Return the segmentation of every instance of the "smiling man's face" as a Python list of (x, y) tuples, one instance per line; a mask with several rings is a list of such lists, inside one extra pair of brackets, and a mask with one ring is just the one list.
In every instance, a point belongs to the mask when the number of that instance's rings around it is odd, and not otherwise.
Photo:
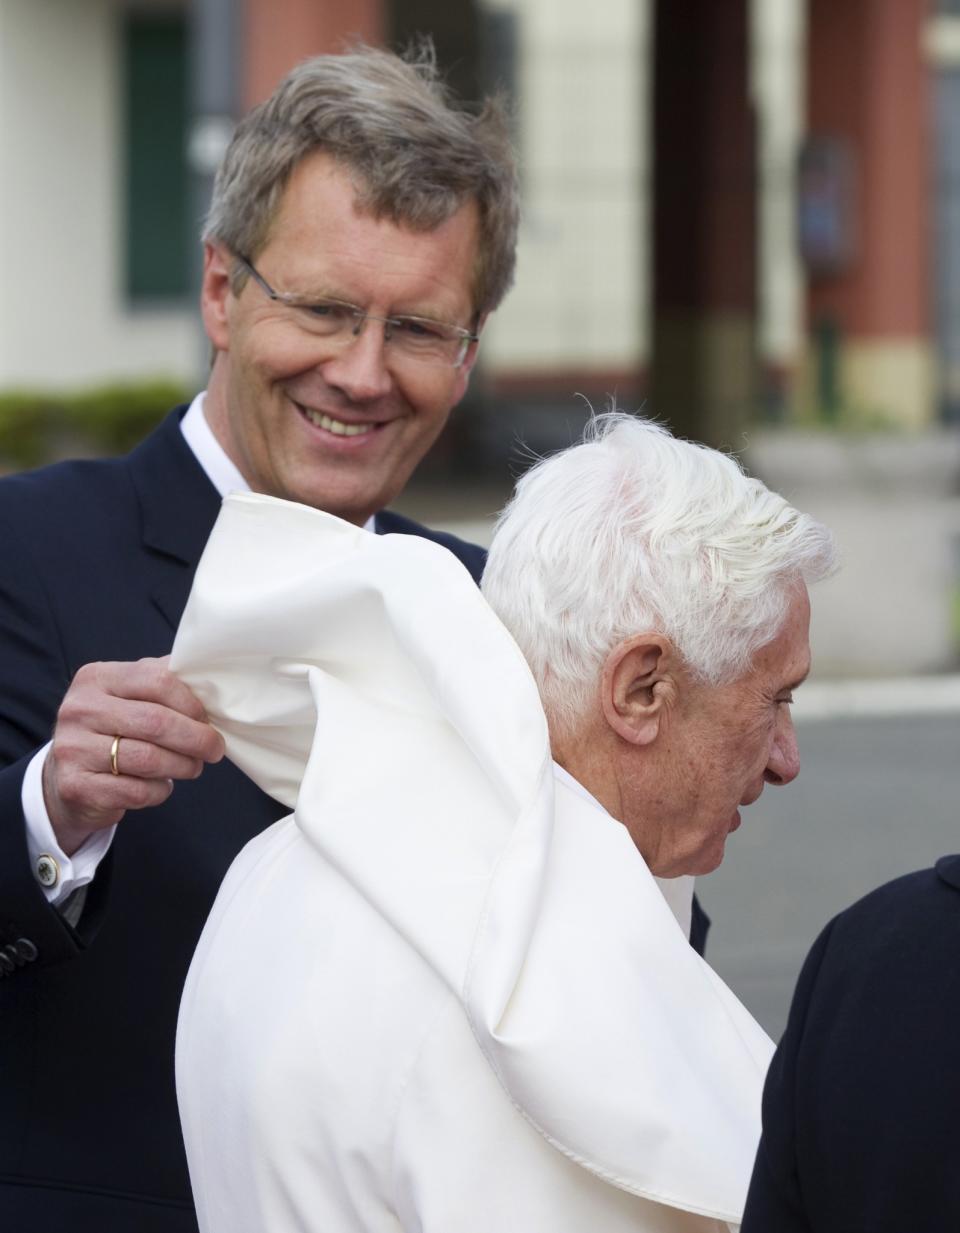
[[(217, 352), (204, 409), (215, 435), (253, 490), (297, 501), (361, 524), (400, 492), (465, 391), (475, 345), (460, 368), (427, 363), (385, 345), (383, 324), (372, 319), (344, 345), (335, 345), (298, 324), (299, 310), (276, 302), (250, 277), (236, 296), (229, 287), (236, 256), (219, 245), (207, 245), (202, 300), (205, 328)], [(303, 300), (334, 299), (357, 305), (375, 316), (410, 315), (470, 328), (475, 324), (472, 291), (479, 232), (477, 206), (468, 203), (433, 231), (418, 232), (357, 211), (351, 174), (324, 153), (307, 156), (291, 175), (265, 247), (252, 257), (260, 274), (273, 288)]]

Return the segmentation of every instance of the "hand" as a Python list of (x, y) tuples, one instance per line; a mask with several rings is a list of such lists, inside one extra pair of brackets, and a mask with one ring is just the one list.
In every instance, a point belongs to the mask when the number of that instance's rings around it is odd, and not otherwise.
[[(70, 856), (93, 832), (119, 822), (126, 810), (159, 805), (172, 793), (174, 780), (198, 778), (205, 763), (220, 761), (225, 752), (222, 738), (207, 721), (204, 709), (191, 690), (168, 670), (169, 657), (124, 663), (92, 663), (76, 673), (59, 709), (52, 746), (43, 766), (43, 792), (48, 815), (63, 851)], [(110, 756), (116, 736), (121, 737), (115, 760), (118, 774), (114, 774)]]

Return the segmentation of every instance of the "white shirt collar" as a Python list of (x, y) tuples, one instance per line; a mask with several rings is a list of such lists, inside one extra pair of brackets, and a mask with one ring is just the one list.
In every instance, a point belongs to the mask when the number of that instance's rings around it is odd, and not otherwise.
[(555, 777), (566, 784), (577, 794), (590, 802), (599, 810), (609, 817), (609, 813), (591, 793), (560, 764), (554, 761), (554, 769)]
[(181, 431), (188, 445), (207, 476), (222, 498), (233, 492), (249, 492), (250, 488), (237, 467), (229, 457), (214, 435), (203, 412), (206, 393), (202, 391), (195, 397), (180, 423)]
[[(654, 875), (655, 880), (669, 907), (687, 938), (689, 938), (692, 922), (692, 902), (696, 878), (687, 874), (672, 878), (661, 878)], [(566, 784), (575, 793), (588, 801), (606, 816), (611, 817), (609, 813), (593, 795), (561, 765), (554, 762), (555, 778)]]
[[(202, 390), (194, 399), (181, 421), (180, 429), (188, 446), (222, 499), (232, 492), (249, 492), (250, 488), (241, 473), (216, 438), (207, 420), (203, 410), (206, 392)], [(365, 530), (375, 533), (375, 516), (371, 516), (364, 525)]]

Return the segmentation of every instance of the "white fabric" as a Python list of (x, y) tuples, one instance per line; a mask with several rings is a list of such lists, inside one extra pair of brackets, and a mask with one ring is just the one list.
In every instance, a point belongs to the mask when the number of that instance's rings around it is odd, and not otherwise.
[(191, 1173), (203, 1233), (461, 1231), (711, 1233), (740, 1218), (758, 1136), (761, 1083), (773, 1046), (739, 1002), (691, 948), (624, 828), (554, 775), (544, 718), (527, 664), (460, 564), (440, 547), (409, 535), (376, 537), (308, 508), (249, 494), (228, 498), (201, 563), (174, 648), (172, 666), (199, 696), (226, 739), (229, 756), (294, 813), (249, 844), (231, 868), (202, 937), (184, 991), (177, 1045), (178, 1088)]
[[(654, 879), (680, 926), (684, 936), (689, 938), (692, 921), (692, 906), (696, 879), (688, 874), (671, 878), (654, 877)], [(563, 767), (555, 763), (554, 770), (556, 778), (566, 784), (573, 791), (591, 803), (596, 810), (606, 813), (599, 801)]]

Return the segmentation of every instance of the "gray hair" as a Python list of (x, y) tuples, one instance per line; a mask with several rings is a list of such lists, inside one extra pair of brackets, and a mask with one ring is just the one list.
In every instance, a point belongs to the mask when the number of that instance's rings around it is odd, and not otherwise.
[[(235, 253), (254, 260), (266, 242), (286, 184), (295, 166), (312, 151), (326, 151), (353, 174), (360, 209), (416, 231), (432, 231), (472, 199), (480, 209), (480, 242), (473, 289), (474, 310), (479, 315), (496, 308), (513, 282), (519, 210), (517, 172), (503, 103), (491, 98), (477, 115), (456, 107), (439, 76), (432, 46), (425, 41), (405, 56), (361, 46), (344, 55), (323, 55), (305, 61), (289, 73), (268, 100), (253, 109), (238, 126), (217, 175), (203, 234), (204, 241), (219, 241)], [(246, 275), (238, 269), (234, 289), (238, 291)]]
[(604, 659), (620, 641), (640, 632), (658, 632), (671, 639), (697, 680), (720, 685), (746, 672), (753, 654), (775, 637), (785, 617), (794, 584), (820, 580), (835, 568), (835, 548), (830, 530), (745, 473), (735, 459), (707, 447), (679, 440), (658, 424), (616, 411), (595, 417), (587, 426), (584, 442), (538, 463), (519, 480), (514, 496), (500, 517), (483, 577), (483, 593), (517, 642), (537, 681), (548, 717), (555, 730), (571, 731), (593, 698)]

